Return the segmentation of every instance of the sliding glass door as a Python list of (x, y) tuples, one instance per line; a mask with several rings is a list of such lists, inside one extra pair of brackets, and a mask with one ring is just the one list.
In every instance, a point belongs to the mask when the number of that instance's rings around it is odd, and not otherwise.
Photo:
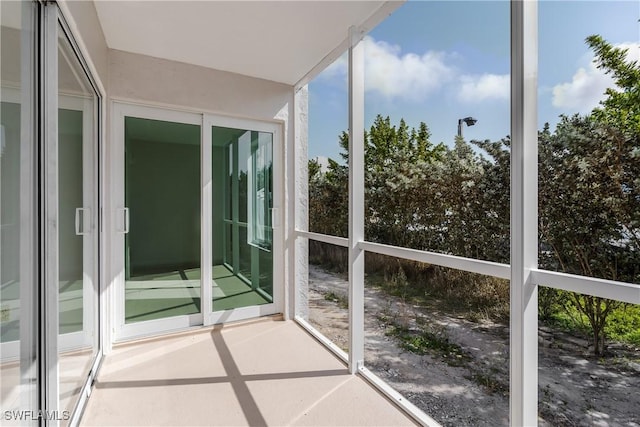
[(125, 238), (125, 323), (131, 323), (183, 315), (200, 314), (200, 126), (196, 125), (131, 117), (125, 117), (125, 199), (129, 216), (129, 230)]
[(3, 415), (17, 413), (38, 407), (38, 368), (42, 361), (37, 352), (38, 328), (36, 313), (38, 288), (37, 241), (37, 172), (34, 160), (36, 155), (35, 98), (33, 80), (36, 70), (33, 63), (36, 35), (34, 26), (37, 10), (35, 3), (1, 1), (0, 6), (0, 131), (0, 379), (0, 406), (3, 412), (2, 425), (35, 425), (35, 423)]
[(1, 83), (0, 94), (0, 361), (2, 425), (64, 425), (77, 422), (98, 364), (100, 355), (99, 312), (99, 246), (100, 242), (99, 205), (99, 93), (68, 27), (55, 2), (11, 1), (0, 4)]
[[(57, 205), (57, 228), (51, 231), (57, 235), (58, 317), (58, 338), (59, 396), (60, 410), (71, 414), (81, 396), (81, 392), (98, 354), (99, 345), (98, 320), (98, 256), (99, 252), (98, 199), (98, 166), (97, 95), (74, 50), (64, 28), (58, 25), (58, 76), (57, 143), (55, 147), (49, 147), (49, 153), (56, 156), (57, 183), (48, 194), (50, 207)], [(62, 425), (66, 421), (62, 416)]]
[(276, 125), (117, 103), (114, 109), (114, 134), (122, 137), (116, 140), (117, 166), (115, 188), (120, 189), (115, 196), (118, 206), (114, 209), (115, 257), (119, 263), (118, 325), (116, 339), (147, 335), (193, 326), (258, 316), (281, 311), (281, 292), (274, 288), (282, 259), (272, 256), (279, 244), (274, 234), (272, 218), (279, 194), (274, 187), (277, 164), (274, 160), (278, 129)]
[(213, 126), (212, 131), (212, 159), (214, 206), (219, 207), (212, 212), (213, 273), (212, 281), (213, 310), (217, 311), (273, 303), (273, 237), (271, 219), (273, 204), (273, 133)]

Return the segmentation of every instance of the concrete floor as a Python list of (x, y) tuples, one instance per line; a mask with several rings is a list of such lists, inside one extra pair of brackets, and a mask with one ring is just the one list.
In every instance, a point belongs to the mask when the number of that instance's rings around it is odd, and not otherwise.
[[(80, 396), (81, 389), (84, 384), (94, 358), (94, 352), (89, 349), (70, 352), (60, 354), (59, 365), (60, 381), (59, 385), (60, 395), (60, 410), (72, 412)], [(21, 409), (20, 402), (20, 361), (0, 364), (0, 407), (4, 411), (17, 411)], [(25, 423), (3, 419), (0, 423), (1, 426), (19, 426)], [(63, 427), (69, 423), (63, 419), (59, 424)]]
[(272, 426), (296, 425), (317, 426), (393, 426), (416, 425), (413, 421), (360, 377), (349, 375), (343, 363), (294, 322), (268, 318), (250, 322), (227, 325), (117, 346), (105, 359), (81, 422), (85, 426), (130, 426), (143, 425)]

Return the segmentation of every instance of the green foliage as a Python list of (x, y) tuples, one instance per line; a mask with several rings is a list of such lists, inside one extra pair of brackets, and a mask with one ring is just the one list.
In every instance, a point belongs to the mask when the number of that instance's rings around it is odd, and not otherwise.
[(388, 328), (386, 335), (394, 337), (399, 341), (401, 348), (413, 353), (421, 355), (429, 354), (438, 356), (451, 366), (463, 366), (470, 360), (470, 356), (458, 345), (450, 341), (448, 335), (444, 329), (439, 330), (426, 328), (414, 331), (402, 326), (393, 325)]
[[(544, 268), (581, 275), (636, 283), (640, 281), (640, 67), (637, 61), (626, 61), (626, 51), (614, 47), (598, 36), (589, 36), (586, 43), (595, 51), (597, 66), (613, 76), (616, 87), (607, 89), (605, 101), (588, 116), (562, 117), (553, 134), (546, 125), (539, 135), (539, 231), (541, 247), (539, 264)], [(565, 314), (576, 310), (589, 326), (595, 354), (603, 354), (605, 350), (605, 338), (613, 332), (610, 327), (611, 319), (623, 310), (623, 303), (587, 295), (567, 294), (561, 306)], [(547, 304), (543, 307), (547, 316), (552, 305)]]
[(621, 341), (640, 346), (640, 306), (636, 305), (626, 305), (612, 312), (605, 328), (606, 336), (614, 340)]
[(340, 295), (337, 294), (333, 292), (330, 292), (324, 295), (324, 299), (328, 301), (337, 303), (337, 304), (340, 308), (347, 309), (348, 307), (348, 298), (344, 296)]
[(309, 227), (310, 231), (343, 237), (347, 237), (348, 231), (348, 168), (330, 159), (327, 172), (322, 172), (316, 162), (312, 160), (309, 164), (309, 169), (315, 172), (313, 176), (310, 175), (309, 192)]
[(625, 139), (630, 138), (637, 139), (640, 134), (640, 66), (637, 60), (627, 60), (628, 49), (617, 48), (613, 46), (598, 35), (592, 35), (586, 38), (587, 45), (595, 52), (597, 67), (612, 76), (617, 87), (606, 89), (606, 99), (601, 103), (602, 107), (594, 110), (593, 117), (607, 128)]

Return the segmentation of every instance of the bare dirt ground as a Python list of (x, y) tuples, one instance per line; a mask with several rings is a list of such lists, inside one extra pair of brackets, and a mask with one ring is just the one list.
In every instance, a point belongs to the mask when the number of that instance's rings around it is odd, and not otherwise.
[[(436, 300), (430, 308), (411, 305), (376, 288), (365, 287), (365, 364), (371, 370), (444, 426), (493, 426), (508, 425), (509, 403), (509, 332), (507, 326), (489, 322), (476, 323), (440, 311)], [(539, 328), (539, 426), (607, 426), (640, 427), (640, 350), (617, 344), (609, 346), (614, 356), (599, 360), (589, 355), (586, 341), (545, 328)], [(348, 323), (346, 303), (348, 283), (346, 278), (310, 265), (309, 278), (309, 321), (321, 332), (339, 346), (348, 351)], [(455, 356), (436, 350), (420, 355), (403, 349), (397, 337), (389, 335), (393, 325), (399, 325), (411, 332), (418, 332), (426, 328), (458, 346), (464, 354), (464, 358), (455, 361)]]

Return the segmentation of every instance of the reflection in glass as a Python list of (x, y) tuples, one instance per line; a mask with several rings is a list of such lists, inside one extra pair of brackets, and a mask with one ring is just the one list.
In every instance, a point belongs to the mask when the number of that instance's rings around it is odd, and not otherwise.
[[(32, 21), (35, 2), (6, 2), (0, 3), (0, 67), (0, 258), (0, 407), (3, 411), (26, 410), (37, 408), (36, 371), (38, 358), (33, 350), (36, 338), (33, 311), (34, 303), (36, 259), (28, 255), (33, 253), (34, 217), (35, 174), (28, 159), (33, 159), (33, 109), (31, 83), (34, 71), (29, 59), (33, 56), (33, 33), (31, 28), (22, 24)], [(3, 419), (3, 425), (19, 425), (22, 423)]]
[(125, 322), (129, 323), (181, 315), (200, 313), (200, 126), (130, 117), (125, 117), (125, 201), (130, 213), (130, 228), (125, 240)]
[(96, 95), (61, 26), (59, 30), (58, 65), (58, 147), (57, 158), (58, 180), (58, 261), (59, 293), (59, 378), (60, 410), (73, 411), (79, 398), (80, 390), (86, 380), (98, 350), (97, 256), (98, 252), (97, 185), (97, 170)]
[(269, 133), (228, 128), (212, 127), (212, 146), (213, 195), (214, 205), (221, 208), (213, 211), (213, 310), (217, 311), (268, 303), (273, 301), (273, 271), (271, 210), (273, 202), (272, 179), (272, 153), (273, 135)]

